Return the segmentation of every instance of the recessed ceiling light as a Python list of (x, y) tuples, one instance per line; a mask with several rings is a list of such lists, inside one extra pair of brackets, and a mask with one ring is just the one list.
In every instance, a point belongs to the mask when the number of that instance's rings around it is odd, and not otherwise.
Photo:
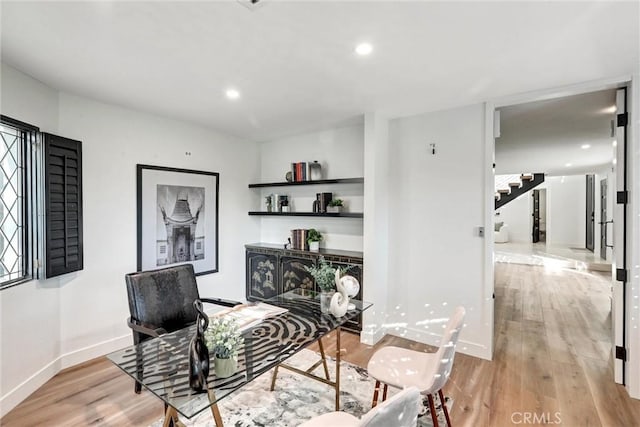
[(361, 43), (356, 46), (355, 51), (358, 55), (362, 56), (366, 56), (372, 53), (373, 49), (373, 46), (369, 43)]
[(238, 90), (234, 89), (227, 89), (225, 93), (225, 94), (228, 99), (233, 99), (231, 100), (238, 99), (240, 96), (240, 94)]
[(588, 149), (592, 146), (589, 144), (584, 144), (580, 146), (582, 147), (580, 148), (584, 149)]
[(617, 140), (614, 140), (612, 143), (613, 148), (614, 147), (617, 147)]
[(566, 162), (565, 167), (571, 167), (572, 165), (572, 163), (567, 163)]

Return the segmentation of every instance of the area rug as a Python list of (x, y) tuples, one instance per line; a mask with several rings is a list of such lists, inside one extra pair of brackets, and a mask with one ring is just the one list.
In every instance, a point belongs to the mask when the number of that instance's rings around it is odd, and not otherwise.
[[(335, 392), (331, 387), (300, 375), (281, 369), (278, 374), (278, 378), (274, 392), (269, 391), (272, 371), (267, 372), (238, 391), (222, 399), (218, 404), (225, 426), (240, 427), (293, 427), (324, 413), (331, 412), (335, 409)], [(343, 361), (341, 365), (341, 410), (358, 417), (370, 410), (375, 381), (369, 377), (367, 370)], [(291, 365), (306, 369), (318, 360), (318, 354), (310, 350), (303, 350), (286, 362)], [(191, 427), (211, 427), (215, 426), (210, 410), (206, 410), (192, 419), (179, 418), (185, 425)], [(432, 420), (425, 398), (418, 422), (419, 427), (432, 426)], [(328, 364), (331, 378), (335, 378), (335, 363), (332, 359)], [(437, 407), (441, 425), (446, 425), (442, 411)], [(162, 419), (153, 423), (151, 427), (162, 427)], [(451, 408), (453, 401), (446, 397), (447, 408)], [(321, 376), (323, 371), (321, 365), (314, 373)], [(389, 395), (396, 394), (396, 390), (389, 388)]]

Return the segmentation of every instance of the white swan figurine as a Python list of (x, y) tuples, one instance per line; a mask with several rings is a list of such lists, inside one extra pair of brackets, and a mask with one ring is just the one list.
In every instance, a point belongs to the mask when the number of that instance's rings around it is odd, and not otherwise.
[(336, 267), (335, 278), (335, 282), (337, 291), (333, 296), (331, 300), (329, 310), (332, 315), (338, 318), (344, 316), (346, 313), (348, 308), (349, 300), (347, 292), (341, 281), (340, 274), (340, 269)]

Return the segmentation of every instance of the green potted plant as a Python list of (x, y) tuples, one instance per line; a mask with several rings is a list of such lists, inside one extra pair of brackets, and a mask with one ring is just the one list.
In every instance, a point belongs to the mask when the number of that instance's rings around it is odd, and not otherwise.
[(224, 316), (220, 316), (211, 318), (208, 329), (205, 333), (205, 337), (208, 349), (214, 354), (214, 369), (217, 377), (222, 378), (226, 378), (234, 374), (237, 369), (237, 354), (244, 341), (241, 335), (237, 321), (232, 318)]
[(342, 199), (332, 199), (329, 203), (327, 208), (327, 212), (330, 213), (339, 213), (341, 212), (344, 205), (344, 203)]
[(312, 251), (318, 252), (319, 250), (319, 244), (322, 239), (322, 235), (317, 230), (312, 228), (308, 230), (307, 235), (307, 241), (309, 246), (309, 250)]
[(305, 266), (306, 271), (313, 277), (320, 291), (321, 313), (327, 313), (328, 311), (331, 299), (335, 290), (335, 268), (322, 257), (320, 257), (316, 265), (309, 266)]

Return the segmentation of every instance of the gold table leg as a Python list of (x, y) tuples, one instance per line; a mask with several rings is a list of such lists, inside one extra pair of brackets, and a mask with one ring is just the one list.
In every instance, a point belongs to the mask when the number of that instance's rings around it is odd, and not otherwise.
[(341, 333), (341, 329), (339, 326), (336, 330), (336, 368), (335, 391), (336, 394), (335, 399), (335, 410), (338, 411), (340, 410), (340, 370), (341, 348), (340, 339)]
[[(306, 370), (299, 369), (295, 367), (287, 365), (286, 363), (281, 363), (275, 367), (272, 377), (271, 387), (270, 390), (274, 390), (277, 377), (278, 369), (282, 368), (326, 384), (334, 388), (335, 392), (335, 405), (336, 411), (340, 411), (340, 370), (341, 352), (340, 335), (341, 329), (339, 326), (336, 330), (336, 378), (335, 382), (331, 381), (329, 374), (322, 338), (318, 340), (321, 358), (318, 362)], [(323, 378), (312, 373), (321, 363), (323, 366), (326, 378)]]
[(163, 423), (163, 427), (168, 427), (172, 425), (175, 427), (184, 427), (184, 424), (179, 420), (178, 415), (178, 414), (175, 408), (174, 408), (167, 404), (167, 408), (165, 414), (165, 418)]
[(321, 337), (318, 341), (320, 353), (321, 355), (321, 359), (323, 366), (325, 374), (326, 380), (330, 380), (329, 372), (328, 370), (328, 366), (326, 360), (324, 348), (322, 340), (322, 338)]
[(212, 404), (210, 405), (212, 414), (215, 422), (216, 427), (223, 427), (223, 423), (214, 392), (210, 389), (208, 387), (208, 393), (209, 399)]
[(276, 365), (276, 366), (272, 375), (272, 379), (271, 384), (270, 391), (274, 391), (276, 381), (278, 372), (279, 365)]

